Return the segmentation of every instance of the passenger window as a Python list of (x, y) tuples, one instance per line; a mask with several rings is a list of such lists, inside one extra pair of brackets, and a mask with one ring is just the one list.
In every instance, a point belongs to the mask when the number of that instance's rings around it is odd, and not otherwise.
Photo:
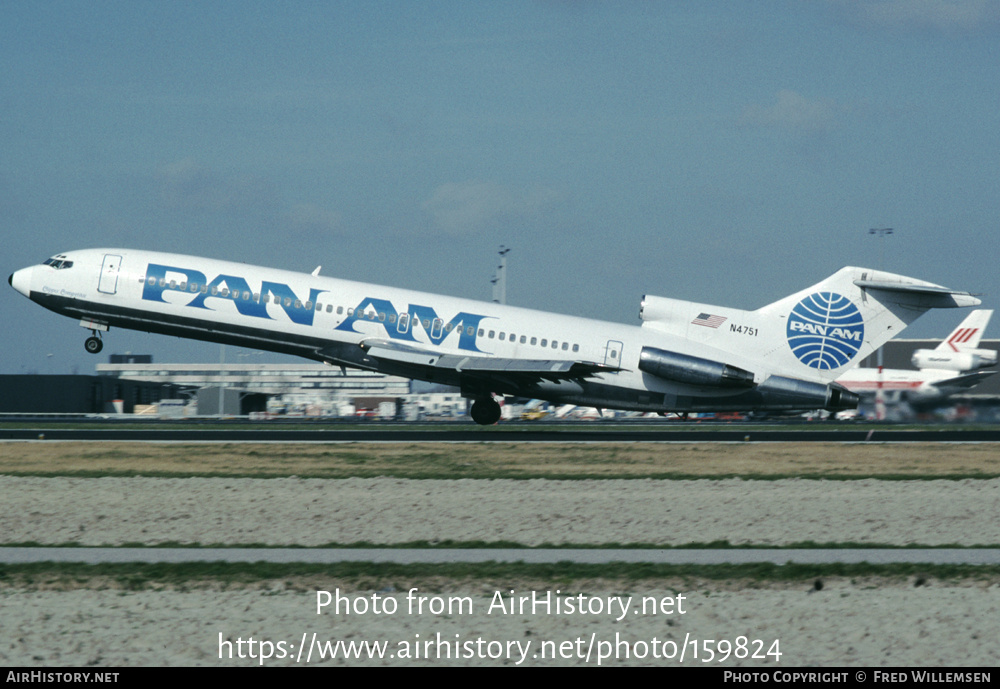
[(478, 336), (481, 337), (483, 337), (485, 333), (485, 329), (481, 328), (480, 328), (478, 332)]
[(567, 342), (563, 342), (561, 348), (563, 351), (567, 351), (568, 349), (568, 344)]
[(558, 349), (558, 345), (557, 341), (552, 341), (552, 345), (550, 346), (554, 349)]
[(384, 322), (386, 318), (386, 314), (383, 312), (379, 312), (378, 314), (378, 318), (380, 322)]
[(388, 318), (388, 322), (391, 324), (396, 322), (396, 318), (397, 318), (396, 314), (389, 314)]
[(520, 344), (525, 344), (526, 340), (526, 336), (522, 335), (521, 337), (520, 335)]
[[(307, 310), (312, 310), (312, 304), (311, 300), (307, 300), (304, 304), (304, 308)], [(300, 302), (297, 301), (296, 304), (297, 304), (296, 308), (300, 308), (299, 307)]]
[(189, 288), (190, 292), (194, 293), (198, 291), (199, 289), (199, 284), (197, 283), (190, 283)]
[(499, 340), (504, 341), (505, 339), (505, 334), (504, 332), (500, 332), (499, 335)]
[(578, 344), (574, 344), (572, 348), (573, 353), (574, 352), (578, 352), (579, 350), (579, 346)]
[(344, 310), (343, 306), (338, 306), (337, 310), (337, 314), (339, 315), (343, 314)]
[(542, 339), (540, 343), (541, 348), (542, 347), (546, 347), (548, 342), (547, 339)]
[(466, 333), (469, 337), (470, 336), (474, 335), (476, 329), (472, 326), (468, 326), (466, 329)]
[(183, 291), (187, 289), (187, 283), (185, 282), (181, 282), (179, 286), (179, 290)]
[(283, 302), (285, 307), (287, 308), (292, 306), (292, 302), (291, 298), (286, 297)]
[(330, 304), (329, 303), (326, 307), (326, 311), (327, 313), (331, 313), (333, 310), (333, 306)]
[(495, 337), (495, 331), (490, 330), (488, 334), (488, 336), (491, 340), (492, 339)]
[(537, 338), (535, 337), (531, 337), (530, 341), (530, 345), (534, 346), (535, 345), (537, 344)]

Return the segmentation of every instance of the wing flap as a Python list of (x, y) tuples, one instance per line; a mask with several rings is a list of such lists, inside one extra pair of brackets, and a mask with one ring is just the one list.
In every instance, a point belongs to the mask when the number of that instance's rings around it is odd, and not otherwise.
[(508, 379), (519, 377), (528, 380), (548, 379), (553, 380), (580, 379), (601, 372), (613, 372), (621, 369), (597, 363), (575, 360), (525, 359), (455, 354), (441, 354), (431, 350), (384, 340), (366, 340), (360, 344), (370, 358), (401, 364), (450, 370), (462, 374), (477, 376), (502, 375)]

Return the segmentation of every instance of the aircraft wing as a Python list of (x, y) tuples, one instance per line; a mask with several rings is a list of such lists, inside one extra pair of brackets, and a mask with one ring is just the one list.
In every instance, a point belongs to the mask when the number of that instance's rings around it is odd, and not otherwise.
[(365, 340), (360, 344), (368, 356), (377, 360), (423, 368), (428, 367), (443, 369), (467, 376), (482, 377), (492, 377), (497, 376), (524, 383), (546, 380), (554, 381), (579, 379), (604, 371), (617, 371), (617, 368), (592, 362), (544, 359), (527, 359), (492, 357), (457, 354), (445, 354), (415, 346), (384, 340)]
[(955, 388), (971, 388), (981, 383), (984, 379), (996, 374), (1000, 371), (979, 371), (941, 380), (933, 381), (932, 386), (940, 388), (952, 387)]
[(318, 352), (319, 357), (331, 363), (367, 368), (397, 375), (414, 376), (419, 373), (423, 378), (451, 384), (481, 388), (511, 394), (517, 391), (530, 390), (542, 383), (560, 383), (566, 381), (580, 381), (599, 372), (614, 372), (622, 369), (594, 362), (550, 359), (525, 359), (442, 353), (426, 348), (380, 339), (367, 339), (351, 349), (332, 348)]

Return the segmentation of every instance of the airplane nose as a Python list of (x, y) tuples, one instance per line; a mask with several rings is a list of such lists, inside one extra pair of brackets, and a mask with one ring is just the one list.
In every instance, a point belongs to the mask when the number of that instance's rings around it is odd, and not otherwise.
[(14, 272), (9, 276), (8, 281), (13, 288), (25, 296), (30, 296), (31, 278), (32, 268), (26, 268)]

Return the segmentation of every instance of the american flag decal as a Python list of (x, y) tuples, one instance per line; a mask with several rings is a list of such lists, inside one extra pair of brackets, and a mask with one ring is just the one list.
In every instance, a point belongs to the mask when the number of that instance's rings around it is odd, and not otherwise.
[(704, 313), (700, 313), (691, 323), (693, 324), (713, 328), (717, 328), (728, 319), (725, 317)]

